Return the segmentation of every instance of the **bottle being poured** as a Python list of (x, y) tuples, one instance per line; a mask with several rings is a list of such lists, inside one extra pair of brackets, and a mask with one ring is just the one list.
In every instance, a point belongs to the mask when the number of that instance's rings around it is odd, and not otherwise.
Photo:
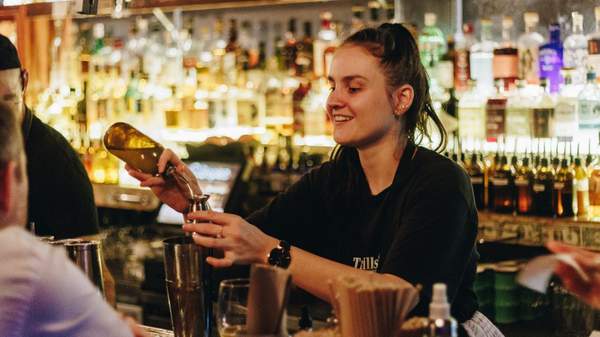
[[(162, 145), (127, 123), (119, 122), (109, 127), (104, 136), (104, 144), (107, 150), (133, 168), (148, 174), (159, 176), (157, 163), (164, 150)], [(207, 195), (203, 195), (196, 177), (189, 173), (178, 171), (175, 166), (169, 163), (164, 171), (162, 175), (165, 180), (171, 180), (188, 201), (188, 208), (185, 213), (203, 209), (209, 209)]]

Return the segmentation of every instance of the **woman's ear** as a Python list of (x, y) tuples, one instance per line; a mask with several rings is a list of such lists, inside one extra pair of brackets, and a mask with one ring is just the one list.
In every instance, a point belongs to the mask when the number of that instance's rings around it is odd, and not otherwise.
[(399, 116), (403, 115), (407, 111), (408, 111), (412, 104), (414, 97), (414, 90), (412, 86), (408, 84), (405, 84), (395, 89), (393, 93), (394, 115)]

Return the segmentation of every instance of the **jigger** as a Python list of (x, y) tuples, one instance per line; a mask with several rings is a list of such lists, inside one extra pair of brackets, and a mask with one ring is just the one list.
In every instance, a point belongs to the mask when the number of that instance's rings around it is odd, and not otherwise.
[[(212, 325), (212, 283), (211, 268), (206, 262), (206, 257), (210, 255), (213, 251), (197, 246), (191, 236), (180, 236), (164, 240), (164, 262), (167, 290), (173, 330), (175, 337), (210, 337)], [(196, 198), (196, 203), (191, 205), (190, 210), (209, 210), (207, 194)]]

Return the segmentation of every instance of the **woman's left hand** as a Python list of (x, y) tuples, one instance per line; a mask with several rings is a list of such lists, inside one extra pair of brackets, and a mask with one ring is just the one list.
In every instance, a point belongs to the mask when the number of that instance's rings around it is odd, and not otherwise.
[(237, 215), (212, 211), (198, 211), (187, 214), (187, 218), (191, 220), (198, 220), (202, 223), (194, 224), (186, 223), (183, 227), (184, 231), (193, 233), (193, 238), (196, 244), (205, 247), (218, 249), (224, 251), (224, 258), (207, 257), (207, 262), (214, 267), (228, 267), (234, 264), (266, 263), (267, 257), (272, 248), (276, 247), (278, 243), (276, 239), (269, 236), (256, 227)]

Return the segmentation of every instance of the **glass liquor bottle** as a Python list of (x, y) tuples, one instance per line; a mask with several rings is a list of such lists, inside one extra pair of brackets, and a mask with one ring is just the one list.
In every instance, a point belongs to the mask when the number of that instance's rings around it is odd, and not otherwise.
[(507, 97), (506, 120), (506, 131), (508, 136), (525, 137), (531, 137), (532, 100), (525, 90), (525, 81), (523, 80), (517, 82), (517, 88)]
[(536, 138), (547, 138), (551, 137), (551, 130), (553, 130), (552, 123), (553, 122), (552, 118), (554, 114), (554, 109), (555, 105), (553, 97), (547, 92), (547, 81), (543, 78), (541, 82), (542, 95), (536, 105), (532, 110), (533, 124), (533, 136)]
[(471, 78), (477, 81), (478, 88), (483, 92), (489, 92), (493, 91), (494, 84), (493, 77), (493, 52), (497, 45), (492, 38), (492, 21), (487, 19), (481, 19), (481, 40), (472, 46), (470, 52), (470, 68)]
[(595, 28), (595, 32), (589, 35), (587, 39), (587, 46), (588, 56), (587, 63), (590, 68), (595, 71), (597, 75), (600, 71), (600, 6), (596, 6), (594, 10), (596, 27)]
[(600, 161), (596, 161), (596, 163), (592, 166), (590, 170), (589, 185), (589, 202), (590, 204), (589, 209), (590, 213), (590, 217), (596, 218), (600, 218)]
[(532, 12), (527, 12), (524, 14), (525, 28), (525, 33), (520, 36), (517, 42), (519, 58), (519, 78), (526, 80), (530, 84), (535, 84), (539, 83), (539, 73), (538, 56), (540, 45), (544, 42), (544, 38), (536, 30), (539, 19), (538, 13)]
[(518, 168), (515, 175), (516, 203), (516, 211), (520, 214), (531, 214), (533, 211), (533, 184), (535, 176), (535, 172), (529, 165), (529, 157), (524, 157), (521, 164)]
[(559, 170), (557, 172), (554, 187), (554, 199), (555, 215), (562, 217), (570, 217), (575, 215), (573, 207), (573, 182), (575, 175), (572, 167), (568, 163), (568, 161), (565, 156), (561, 161)]
[(507, 155), (502, 155), (499, 166), (496, 169), (491, 179), (491, 184), (493, 185), (494, 201), (494, 211), (501, 213), (512, 213), (514, 209), (513, 198), (514, 200), (514, 176), (515, 174), (513, 166), (508, 163)]
[(495, 80), (503, 80), (506, 91), (513, 86), (518, 78), (518, 67), (519, 63), (518, 52), (514, 41), (512, 37), (513, 21), (511, 17), (504, 17), (502, 20), (502, 40), (497, 48), (494, 49), (493, 64), (493, 72)]
[(486, 136), (487, 140), (492, 142), (496, 141), (505, 134), (506, 109), (507, 105), (507, 98), (504, 92), (504, 86), (501, 80), (497, 80), (496, 83), (496, 94), (488, 98), (486, 105)]
[(365, 8), (364, 6), (357, 4), (353, 4), (352, 8), (351, 9), (352, 13), (351, 28), (351, 34), (352, 34), (364, 28), (365, 28), (364, 16)]
[(458, 114), (459, 136), (463, 139), (470, 139), (481, 140), (485, 138), (485, 115), (486, 97), (478, 92), (474, 81), (469, 81), (469, 88), (460, 99), (458, 103)]
[(312, 76), (308, 74), (312, 73), (313, 69), (313, 44), (314, 40), (313, 38), (312, 23), (309, 21), (305, 21), (303, 26), (304, 30), (304, 36), (297, 43), (296, 67), (298, 76), (308, 76), (310, 79)]
[(494, 156), (491, 160), (486, 166), (486, 174), (484, 178), (484, 182), (486, 189), (486, 204), (489, 210), (494, 210), (495, 205), (494, 200), (495, 194), (495, 190), (493, 182), (493, 178), (497, 169), (500, 167), (500, 155), (498, 151), (497, 151)]
[(313, 45), (313, 49), (314, 55), (313, 59), (314, 65), (314, 75), (318, 77), (328, 76), (329, 69), (333, 54), (338, 43), (337, 33), (332, 26), (332, 16), (331, 12), (325, 12), (321, 14), (321, 26), (316, 39)]
[(581, 91), (582, 86), (572, 84), (572, 79), (570, 73), (566, 72), (564, 77), (565, 81), (559, 93), (554, 113), (554, 134), (560, 141), (571, 141), (573, 137), (578, 131), (577, 110), (578, 100), (578, 96)]
[(446, 40), (442, 31), (436, 26), (437, 16), (433, 13), (425, 13), (425, 25), (420, 34), (418, 39), (421, 61), (427, 70), (431, 71), (437, 64), (446, 50)]
[(596, 136), (597, 132), (600, 127), (600, 88), (596, 81), (596, 74), (592, 71), (587, 72), (587, 83), (583, 88), (578, 97), (578, 118), (579, 128), (586, 133), (590, 133), (592, 136)]
[(551, 24), (549, 27), (549, 31), (550, 37), (549, 42), (540, 46), (539, 59), (540, 78), (545, 78), (549, 80), (550, 92), (554, 93), (558, 91), (562, 82), (561, 74), (561, 70), (563, 66), (563, 48), (560, 39), (560, 25), (556, 24)]
[[(133, 127), (126, 123), (118, 122), (109, 127), (104, 136), (104, 145), (108, 151), (126, 163), (133, 168), (152, 175), (158, 175), (158, 160), (165, 148), (162, 145)], [(195, 197), (202, 195), (201, 191), (196, 178), (177, 171), (174, 166), (169, 165), (163, 174), (167, 178), (172, 178), (175, 182), (180, 190), (187, 196), (188, 200), (193, 201)]]
[(284, 69), (291, 75), (296, 75), (296, 62), (297, 50), (296, 27), (297, 27), (295, 18), (291, 18), (288, 23), (288, 29), (284, 35), (285, 40), (285, 44), (282, 53)]
[(545, 156), (541, 159), (540, 168), (537, 170), (533, 185), (533, 201), (535, 212), (535, 214), (542, 216), (553, 216), (554, 214), (553, 200), (554, 182), (554, 173), (548, 162), (548, 160)]
[(574, 161), (574, 167), (575, 177), (574, 182), (576, 195), (575, 196), (576, 200), (575, 204), (576, 206), (576, 212), (577, 216), (587, 216), (589, 211), (589, 180), (587, 170), (581, 161), (578, 154)]
[(473, 25), (468, 23), (463, 25), (463, 32), (462, 36), (457, 36), (455, 42), (454, 72), (454, 84), (456, 91), (461, 93), (469, 89), (470, 71), (470, 49), (475, 42), (475, 39), (473, 35)]
[(565, 39), (563, 47), (564, 47), (564, 66), (568, 68), (574, 68), (575, 70), (573, 74), (573, 82), (577, 84), (584, 82), (586, 77), (586, 69), (588, 48), (587, 39), (583, 33), (583, 16), (577, 12), (572, 12), (572, 34)]
[(452, 37), (449, 37), (447, 43), (447, 48), (446, 53), (443, 54), (438, 62), (434, 68), (433, 73), (439, 85), (446, 90), (450, 90), (453, 89), (454, 83), (454, 71), (455, 49), (455, 43)]

